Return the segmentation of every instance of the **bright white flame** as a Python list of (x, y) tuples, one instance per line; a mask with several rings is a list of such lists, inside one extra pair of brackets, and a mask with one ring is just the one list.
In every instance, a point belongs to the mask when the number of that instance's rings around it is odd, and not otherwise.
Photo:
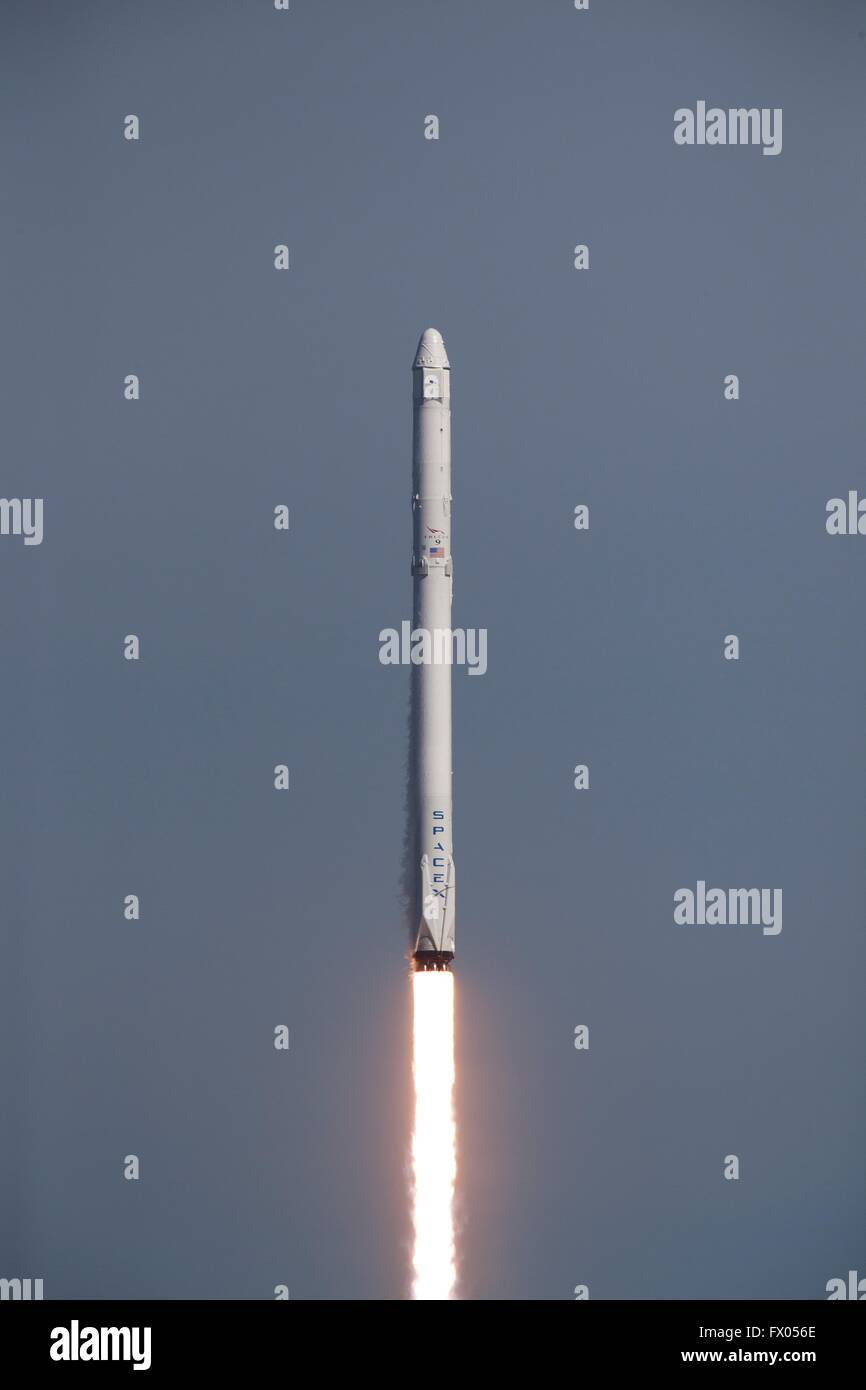
[(413, 1298), (417, 1300), (447, 1300), (455, 1297), (456, 1271), (453, 1207), (456, 1172), (456, 1127), (454, 1109), (454, 978), (450, 971), (420, 971), (413, 974), (413, 1069), (415, 1092), (414, 1134), (412, 1139), (414, 1248), (413, 1257)]

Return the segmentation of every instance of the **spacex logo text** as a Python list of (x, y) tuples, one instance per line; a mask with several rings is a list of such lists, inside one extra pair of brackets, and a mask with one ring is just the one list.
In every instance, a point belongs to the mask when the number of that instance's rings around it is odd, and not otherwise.
[(434, 852), (431, 860), (432, 870), (432, 889), (428, 902), (425, 902), (425, 917), (434, 921), (439, 915), (439, 906), (435, 899), (445, 899), (447, 895), (446, 888), (434, 885), (446, 885), (447, 849), (442, 840), (446, 833), (445, 813), (441, 810), (433, 810), (433, 824), (431, 830), (433, 841), (432, 848)]
[(131, 1361), (133, 1371), (148, 1370), (151, 1365), (151, 1327), (110, 1327), (80, 1326), (77, 1319), (73, 1319), (69, 1327), (55, 1327), (51, 1333), (50, 1358), (57, 1361)]

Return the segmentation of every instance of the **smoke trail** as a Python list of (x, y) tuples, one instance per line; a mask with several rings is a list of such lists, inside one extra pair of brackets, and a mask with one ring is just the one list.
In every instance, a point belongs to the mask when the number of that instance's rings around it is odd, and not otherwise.
[(414, 1125), (412, 1143), (414, 1248), (412, 1297), (416, 1300), (449, 1300), (455, 1298), (456, 1262), (453, 1207), (456, 1176), (456, 1127), (454, 1107), (454, 975), (446, 969), (413, 973), (413, 1072), (415, 1092)]

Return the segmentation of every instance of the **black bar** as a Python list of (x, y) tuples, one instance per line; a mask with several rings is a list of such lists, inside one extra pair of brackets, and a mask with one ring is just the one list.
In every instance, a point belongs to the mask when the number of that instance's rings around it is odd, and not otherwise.
[[(14, 1364), (24, 1376), (34, 1373), (56, 1376), (133, 1373), (133, 1360), (55, 1360), (50, 1351), (114, 1351), (115, 1342), (110, 1335), (97, 1342), (87, 1328), (130, 1329), (130, 1336), (116, 1338), (116, 1350), (151, 1362), (142, 1372), (151, 1378), (194, 1372), (197, 1384), (253, 1371), (274, 1375), (283, 1364), (289, 1379), (316, 1353), (319, 1370), (308, 1367), (315, 1379), (332, 1370), (341, 1350), (359, 1372), (368, 1360), (369, 1334), (380, 1325), (369, 1303), (362, 1304), (366, 1324), (358, 1339), (345, 1339), (345, 1321), (350, 1303), (316, 1304), (299, 1300), (267, 1302), (171, 1301), (133, 1302), (5, 1302), (0, 1308), (4, 1370)], [(543, 1329), (544, 1344), (539, 1344), (537, 1312), (524, 1330), (514, 1304), (510, 1304), (505, 1334), (486, 1339), (485, 1361), (488, 1369), (501, 1357), (543, 1349), (543, 1363), (549, 1366), (554, 1355), (564, 1356), (576, 1377), (581, 1368), (597, 1373), (639, 1370), (650, 1375), (677, 1367), (706, 1364), (764, 1366), (807, 1365), (822, 1375), (858, 1364), (865, 1324), (855, 1307), (828, 1301), (750, 1302), (576, 1302)], [(399, 1314), (392, 1311), (383, 1332), (393, 1353), (393, 1333), (429, 1337), (429, 1316), (422, 1312)], [(437, 1332), (444, 1353), (450, 1331), (489, 1330), (483, 1311), (481, 1325), (450, 1322), (466, 1314), (438, 1314)], [(319, 1345), (324, 1307), (331, 1332)], [(453, 1347), (448, 1352), (449, 1365), (455, 1362)], [(149, 1347), (142, 1333), (150, 1328)]]

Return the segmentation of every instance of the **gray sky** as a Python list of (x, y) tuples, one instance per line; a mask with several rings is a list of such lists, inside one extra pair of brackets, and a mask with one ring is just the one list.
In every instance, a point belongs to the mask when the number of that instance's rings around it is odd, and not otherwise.
[[(864, 2), (593, 0), (587, 14), (563, 0), (404, 3), (295, 0), (288, 15), (260, 3), (5, 3), (2, 18), (4, 496), (45, 498), (44, 544), (2, 536), (4, 965), (0, 1275), (44, 1277), (46, 1297), (268, 1298), (280, 1282), (298, 1299), (396, 1299), (407, 1292), (408, 999), (399, 900), (408, 675), (378, 663), (378, 631), (410, 615), (411, 355), (427, 323), (443, 330), (452, 364), (456, 624), (489, 629), (489, 673), (454, 676), (462, 1296), (483, 1299), (566, 1299), (581, 1281), (595, 1298), (822, 1298), (827, 1280), (863, 1266), (864, 1034), (864, 539), (826, 536), (825, 501), (864, 485)], [(784, 108), (784, 150), (675, 147), (674, 110), (697, 103)], [(784, 929), (674, 927), (673, 892), (695, 883), (783, 888)], [(278, 502), (292, 507), (288, 537), (269, 523)], [(122, 920), (125, 894), (141, 894), (141, 922)], [(291, 792), (272, 791), (277, 762), (291, 766)], [(575, 763), (590, 765), (591, 791), (572, 790)], [(273, 245), (291, 246), (291, 271), (273, 270)], [(141, 661), (121, 659), (125, 634), (140, 635)], [(725, 634), (741, 637), (740, 662), (721, 659)], [(141, 374), (141, 401), (121, 397), (128, 372)], [(291, 1026), (290, 1053), (273, 1051), (276, 1024)], [(572, 269), (574, 244), (590, 245), (590, 271)], [(121, 138), (126, 114), (141, 117), (140, 142)], [(590, 532), (573, 531), (577, 503), (591, 506)], [(740, 375), (741, 400), (723, 400), (725, 374)], [(140, 1182), (122, 1179), (127, 1153), (141, 1157)], [(571, 1046), (577, 1023), (590, 1025), (590, 1052)], [(427, 113), (440, 116), (441, 139), (422, 138)], [(741, 1157), (740, 1181), (722, 1178), (729, 1153)]]

